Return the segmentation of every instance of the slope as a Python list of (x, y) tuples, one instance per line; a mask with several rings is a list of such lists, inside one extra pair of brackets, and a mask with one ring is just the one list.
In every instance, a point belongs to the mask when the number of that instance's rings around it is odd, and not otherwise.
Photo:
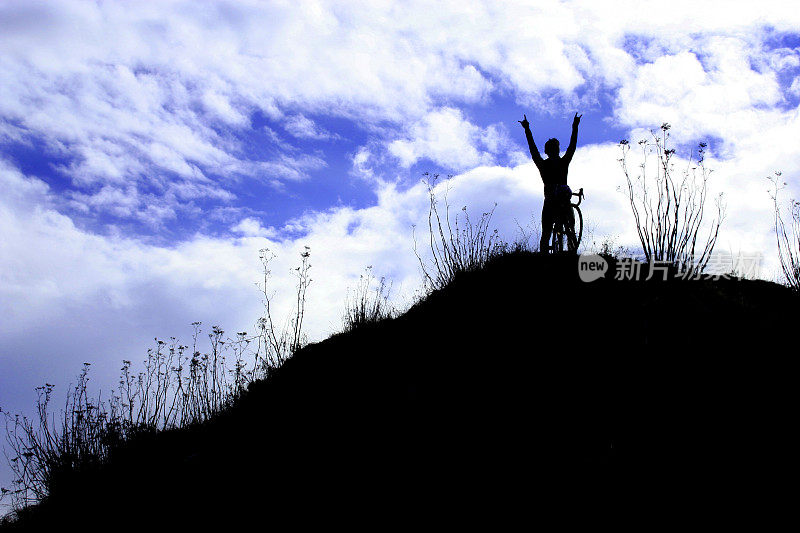
[(795, 344), (792, 336), (797, 296), (778, 284), (748, 280), (579, 281), (576, 258), (516, 253), (497, 257), (483, 270), (461, 275), (449, 286), (428, 296), (401, 316), (306, 346), (268, 380), (254, 384), (235, 406), (205, 425), (140, 438), (117, 452), (105, 469), (78, 474), (23, 518), (18, 527), (77, 526), (89, 530), (149, 525), (259, 527), (283, 524), (435, 525), (537, 522), (545, 517), (663, 515), (667, 509), (701, 509), (710, 514), (761, 508), (789, 497), (775, 483), (793, 471), (795, 438), (791, 426)]

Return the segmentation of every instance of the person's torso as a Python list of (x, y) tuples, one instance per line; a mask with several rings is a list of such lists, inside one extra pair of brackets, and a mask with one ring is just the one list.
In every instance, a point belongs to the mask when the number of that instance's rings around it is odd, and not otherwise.
[(538, 168), (543, 182), (546, 185), (567, 184), (568, 164), (562, 157), (551, 157), (546, 159), (543, 159)]
[(567, 185), (568, 166), (568, 162), (559, 157), (555, 158), (551, 158), (543, 159), (539, 166), (539, 170), (544, 186), (545, 200), (553, 199), (560, 188)]

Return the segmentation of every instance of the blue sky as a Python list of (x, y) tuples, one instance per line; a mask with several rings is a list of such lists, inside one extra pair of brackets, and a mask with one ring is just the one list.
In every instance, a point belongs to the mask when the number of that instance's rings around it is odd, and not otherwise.
[(778, 279), (767, 176), (782, 169), (786, 197), (797, 196), (800, 83), (800, 15), (785, 2), (672, 2), (666, 11), (661, 3), (635, 2), (202, 2), (43, 2), (3, 1), (0, 10), (0, 404), (7, 411), (31, 411), (35, 387), (48, 380), (63, 391), (85, 360), (92, 361), (97, 386), (113, 387), (121, 359), (140, 360), (154, 337), (188, 336), (193, 320), (242, 332), (258, 317), (258, 249), (269, 248), (277, 255), (273, 268), (277, 306), (289, 307), (292, 269), (303, 246), (311, 246), (314, 282), (309, 291), (308, 337), (318, 340), (339, 329), (347, 290), (367, 265), (392, 280), (399, 306), (408, 301), (421, 282), (410, 229), (426, 222), (427, 203), (422, 172), (448, 174), (451, 204), (479, 214), (498, 203), (493, 223), (509, 241), (521, 226), (536, 224), (543, 192), (517, 121), (527, 114), (540, 147), (553, 135), (566, 147), (573, 113), (583, 113), (577, 153), (570, 169), (570, 184), (586, 188), (585, 215), (595, 244), (607, 237), (629, 247), (637, 244), (630, 208), (616, 188), (625, 182), (617, 162), (620, 138), (638, 139), (667, 121), (681, 158), (700, 140), (710, 143), (706, 163), (713, 169), (712, 190), (725, 193), (727, 213), (717, 246), (724, 251), (764, 254), (763, 278)]

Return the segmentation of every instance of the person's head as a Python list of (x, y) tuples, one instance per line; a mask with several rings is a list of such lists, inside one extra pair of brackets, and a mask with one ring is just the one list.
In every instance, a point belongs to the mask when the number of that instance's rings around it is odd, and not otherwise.
[(544, 151), (546, 155), (550, 158), (554, 157), (558, 157), (560, 150), (560, 145), (558, 139), (552, 138), (545, 143), (544, 147)]

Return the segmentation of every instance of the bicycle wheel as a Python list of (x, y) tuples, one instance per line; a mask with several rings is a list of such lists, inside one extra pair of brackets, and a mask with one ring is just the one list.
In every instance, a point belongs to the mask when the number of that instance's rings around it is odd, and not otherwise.
[(572, 253), (576, 253), (581, 242), (583, 225), (582, 214), (577, 205), (572, 204), (571, 220), (565, 224), (566, 230), (567, 250)]
[(567, 250), (571, 253), (577, 253), (578, 243), (574, 230), (574, 228), (568, 228), (566, 234)]
[(582, 213), (580, 209), (577, 205), (572, 205), (573, 213), (575, 224), (576, 250), (580, 245), (582, 238), (583, 224)]

